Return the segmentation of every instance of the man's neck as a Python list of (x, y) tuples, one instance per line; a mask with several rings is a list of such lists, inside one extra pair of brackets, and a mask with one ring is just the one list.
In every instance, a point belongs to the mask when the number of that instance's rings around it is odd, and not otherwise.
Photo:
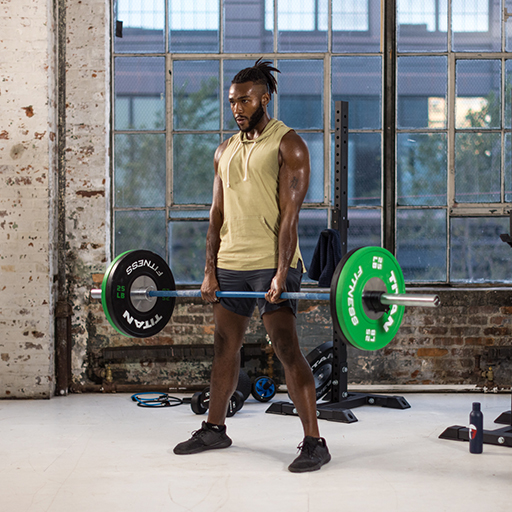
[(267, 113), (265, 113), (262, 118), (258, 123), (252, 130), (248, 132), (244, 132), (245, 135), (248, 140), (254, 140), (258, 138), (264, 130), (271, 118), (269, 117)]

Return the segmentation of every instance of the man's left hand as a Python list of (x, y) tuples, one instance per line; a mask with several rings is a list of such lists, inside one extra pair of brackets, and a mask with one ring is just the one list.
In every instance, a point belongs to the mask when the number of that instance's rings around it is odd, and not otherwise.
[(276, 275), (271, 282), (270, 288), (266, 294), (265, 297), (266, 300), (271, 303), (278, 303), (283, 302), (287, 299), (281, 299), (280, 297), (283, 292), (286, 292), (285, 279), (279, 279)]

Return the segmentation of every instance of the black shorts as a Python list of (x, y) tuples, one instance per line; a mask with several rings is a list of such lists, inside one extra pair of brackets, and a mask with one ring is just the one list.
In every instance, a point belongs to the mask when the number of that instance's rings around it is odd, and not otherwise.
[[(246, 271), (236, 271), (217, 268), (217, 278), (221, 291), (249, 291), (266, 292), (269, 290), (271, 282), (276, 273), (276, 269), (269, 269)], [(298, 300), (288, 300), (276, 304), (267, 302), (264, 298), (253, 299), (251, 298), (221, 298), (220, 302), (223, 307), (234, 313), (248, 317), (252, 316), (257, 302), (259, 308), (260, 316), (268, 312), (277, 310), (284, 307), (290, 308), (296, 317), (298, 306)], [(303, 271), (300, 260), (296, 269), (290, 268), (286, 280), (286, 291), (291, 292), (299, 292)]]

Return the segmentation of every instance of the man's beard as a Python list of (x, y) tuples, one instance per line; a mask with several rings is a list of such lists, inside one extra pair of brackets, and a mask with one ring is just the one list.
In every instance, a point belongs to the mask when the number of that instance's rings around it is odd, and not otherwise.
[(261, 120), (265, 113), (265, 111), (263, 107), (262, 103), (260, 100), (260, 104), (257, 110), (253, 113), (249, 119), (247, 128), (242, 130), (245, 133), (251, 132)]

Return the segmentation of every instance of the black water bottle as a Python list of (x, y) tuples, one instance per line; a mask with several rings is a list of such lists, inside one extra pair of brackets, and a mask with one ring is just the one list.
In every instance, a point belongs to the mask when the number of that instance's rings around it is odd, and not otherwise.
[(481, 404), (477, 402), (472, 404), (473, 407), (469, 417), (469, 452), (477, 454), (482, 453), (483, 449), (483, 415), (481, 411)]

